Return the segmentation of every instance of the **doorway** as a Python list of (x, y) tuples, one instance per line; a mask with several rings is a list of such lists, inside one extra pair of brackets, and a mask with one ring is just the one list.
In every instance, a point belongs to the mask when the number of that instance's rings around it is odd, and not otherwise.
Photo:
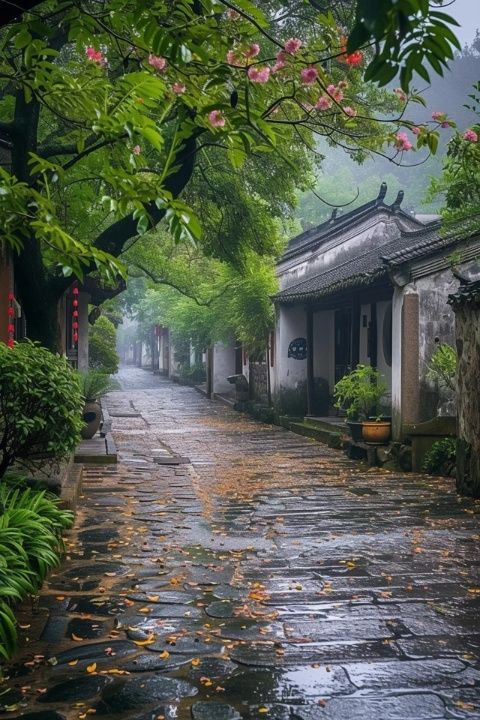
[(335, 383), (351, 371), (352, 367), (352, 308), (340, 309), (335, 311)]

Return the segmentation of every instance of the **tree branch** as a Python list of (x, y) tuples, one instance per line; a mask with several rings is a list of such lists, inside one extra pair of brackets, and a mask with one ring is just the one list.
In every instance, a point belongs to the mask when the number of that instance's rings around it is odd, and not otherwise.
[[(195, 132), (188, 138), (178, 152), (172, 165), (179, 169), (166, 178), (164, 187), (175, 198), (179, 196), (191, 178), (195, 164), (197, 138), (207, 130), (198, 127)], [(115, 222), (98, 235), (93, 244), (96, 248), (117, 257), (122, 253), (125, 243), (130, 239), (138, 235), (137, 221), (132, 214)], [(163, 208), (159, 209), (153, 200), (144, 207), (151, 221), (152, 227), (156, 226), (165, 215), (167, 209)], [(72, 282), (70, 278), (56, 278), (57, 292), (59, 296), (69, 287)], [(98, 270), (93, 262), (85, 271), (87, 275)]]

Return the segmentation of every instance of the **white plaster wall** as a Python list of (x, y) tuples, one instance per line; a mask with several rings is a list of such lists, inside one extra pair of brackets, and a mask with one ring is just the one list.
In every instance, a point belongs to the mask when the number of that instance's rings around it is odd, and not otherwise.
[(149, 344), (142, 341), (141, 346), (141, 366), (146, 367), (151, 366), (151, 350)]
[[(310, 277), (315, 276), (327, 270), (332, 266), (340, 264), (374, 248), (385, 244), (400, 236), (401, 228), (408, 220), (400, 219), (384, 209), (379, 211), (375, 216), (342, 231), (336, 236), (334, 226), (329, 238), (322, 241), (321, 245), (314, 250), (307, 250), (296, 258), (280, 261), (277, 267), (280, 289), (284, 289), (297, 284)], [(418, 229), (418, 223), (410, 222), (411, 226)]]
[(229, 393), (235, 388), (227, 381), (227, 377), (235, 374), (235, 343), (233, 340), (229, 343), (215, 343), (213, 347), (213, 387), (212, 389), (214, 393)]
[(314, 377), (322, 377), (328, 381), (330, 393), (333, 391), (334, 381), (334, 310), (323, 311), (315, 312), (313, 316), (313, 337), (314, 341), (313, 354)]
[(276, 391), (281, 388), (296, 389), (299, 382), (306, 380), (306, 360), (296, 360), (288, 357), (288, 348), (291, 341), (300, 337), (306, 337), (306, 313), (303, 306), (288, 306), (280, 305), (277, 311), (276, 336), (276, 355), (273, 376), (274, 381), (273, 385)]
[(174, 343), (170, 339), (169, 348), (169, 363), (168, 374), (169, 378), (178, 377), (178, 364), (175, 359), (175, 347)]
[(159, 370), (162, 372), (167, 370), (164, 354), (165, 352), (165, 343), (166, 345), (165, 337), (163, 331), (162, 332), (159, 339)]
[(248, 352), (247, 353), (244, 346), (242, 346), (242, 373), (248, 380), (249, 376), (249, 364), (250, 364)]
[(90, 294), (83, 292), (79, 292), (78, 298), (79, 302), (78, 310), (79, 314), (78, 321), (79, 326), (78, 331), (78, 369), (84, 371), (88, 370), (89, 364), (89, 339), (88, 334), (89, 330), (88, 317), (88, 305), (90, 298)]

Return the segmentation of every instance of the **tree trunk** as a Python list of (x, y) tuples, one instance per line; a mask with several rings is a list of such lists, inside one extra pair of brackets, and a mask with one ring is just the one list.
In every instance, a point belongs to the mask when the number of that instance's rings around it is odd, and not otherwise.
[(457, 489), (459, 493), (480, 499), (480, 396), (478, 390), (478, 380), (480, 376), (480, 292), (476, 300), (470, 296), (467, 302), (453, 303), (456, 314), (456, 328), (458, 359), (457, 386), (458, 426), (457, 453)]
[(26, 322), (26, 336), (31, 340), (40, 342), (40, 344), (53, 352), (58, 352), (60, 348), (60, 330), (58, 322), (58, 295), (53, 289), (50, 283), (43, 281), (43, 273), (36, 272), (34, 256), (39, 252), (38, 240), (32, 240), (31, 254), (27, 250), (31, 243), (25, 243), (24, 249), (15, 259), (15, 277), (18, 297), (24, 313)]

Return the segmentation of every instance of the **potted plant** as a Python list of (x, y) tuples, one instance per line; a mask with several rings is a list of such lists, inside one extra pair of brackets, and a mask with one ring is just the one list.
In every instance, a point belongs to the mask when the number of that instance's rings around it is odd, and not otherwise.
[(84, 399), (83, 419), (84, 423), (81, 433), (83, 439), (91, 439), (99, 429), (102, 416), (102, 411), (100, 401), (101, 397), (107, 393), (118, 388), (118, 383), (112, 379), (109, 375), (103, 372), (94, 370), (78, 373), (79, 382), (81, 393)]
[(347, 416), (347, 420), (353, 440), (357, 442), (363, 438), (366, 442), (381, 443), (387, 441), (390, 435), (391, 423), (382, 417), (380, 409), (381, 401), (387, 396), (387, 387), (380, 372), (374, 367), (363, 365), (358, 365), (355, 369), (341, 379), (334, 388), (335, 407), (345, 410)]

